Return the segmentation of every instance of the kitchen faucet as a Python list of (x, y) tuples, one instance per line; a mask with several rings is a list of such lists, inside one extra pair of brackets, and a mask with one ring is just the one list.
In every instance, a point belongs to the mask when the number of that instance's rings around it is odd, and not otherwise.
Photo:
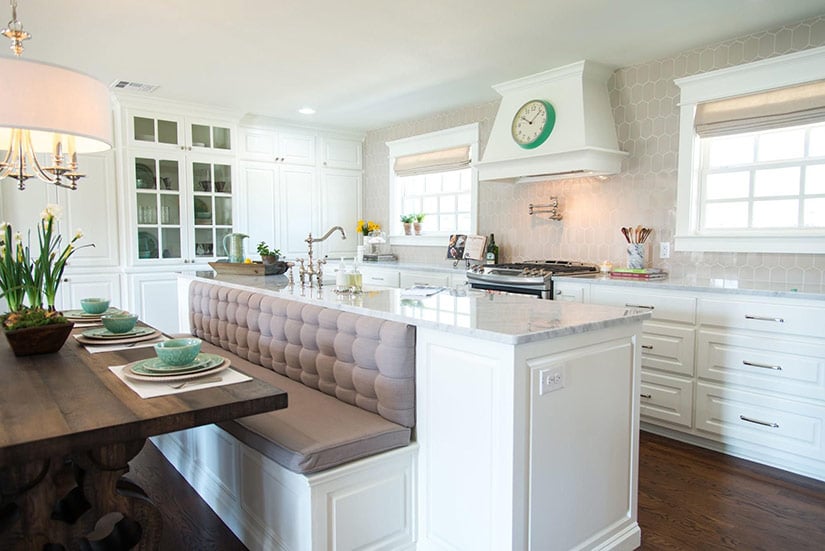
[(321, 242), (327, 239), (331, 234), (337, 230), (341, 232), (342, 239), (346, 239), (346, 234), (344, 229), (340, 226), (332, 226), (321, 238), (313, 238), (311, 231), (305, 241), (308, 245), (308, 265), (304, 266), (304, 259), (297, 259), (300, 264), (299, 274), (302, 287), (307, 283), (311, 286), (314, 275), (320, 288), (323, 284), (323, 279), (322, 266), (326, 263), (326, 259), (321, 259), (314, 263), (313, 258), (313, 243), (317, 242)]

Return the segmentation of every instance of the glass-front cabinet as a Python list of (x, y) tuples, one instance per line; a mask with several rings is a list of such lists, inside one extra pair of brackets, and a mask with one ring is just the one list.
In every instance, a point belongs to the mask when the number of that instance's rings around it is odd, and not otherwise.
[(131, 111), (128, 120), (128, 138), (131, 146), (142, 146), (151, 145), (168, 148), (173, 148), (185, 151), (197, 151), (204, 152), (211, 151), (227, 153), (232, 152), (234, 144), (234, 132), (231, 124), (226, 123), (173, 115), (160, 115), (149, 112)]
[(233, 164), (229, 158), (215, 158), (205, 154), (197, 155), (148, 149), (144, 151), (135, 151), (129, 156), (131, 168), (131, 184), (134, 196), (135, 252), (137, 264), (152, 263), (165, 260), (169, 263), (205, 262), (226, 254), (223, 247), (223, 237), (233, 231)]

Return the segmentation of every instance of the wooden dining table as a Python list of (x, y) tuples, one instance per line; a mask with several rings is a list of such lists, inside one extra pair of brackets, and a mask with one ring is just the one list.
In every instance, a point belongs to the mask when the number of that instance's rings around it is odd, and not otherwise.
[(260, 380), (198, 389), (143, 400), (109, 370), (109, 366), (122, 365), (155, 355), (151, 347), (90, 354), (72, 336), (57, 353), (16, 358), (4, 338), (0, 338), (0, 549), (157, 549), (160, 539), (163, 518), (144, 491), (125, 476), (129, 469), (128, 462), (140, 452), (148, 437), (279, 409), (287, 407), (287, 393)]

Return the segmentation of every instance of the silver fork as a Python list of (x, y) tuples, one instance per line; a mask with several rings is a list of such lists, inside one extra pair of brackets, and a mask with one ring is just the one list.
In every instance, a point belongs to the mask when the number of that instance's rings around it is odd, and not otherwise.
[(212, 377), (201, 379), (197, 379), (168, 385), (174, 389), (179, 389), (188, 386), (199, 385), (222, 381), (222, 377), (218, 376), (219, 377)]

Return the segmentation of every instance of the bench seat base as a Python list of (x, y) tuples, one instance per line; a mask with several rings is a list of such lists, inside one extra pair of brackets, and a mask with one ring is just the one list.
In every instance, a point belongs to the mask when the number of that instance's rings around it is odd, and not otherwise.
[(153, 442), (189, 483), (249, 549), (318, 551), (332, 549), (415, 549), (416, 530), (415, 497), (417, 443), (313, 474), (298, 474), (283, 467), (244, 444), (217, 426), (210, 425), (152, 438)]

